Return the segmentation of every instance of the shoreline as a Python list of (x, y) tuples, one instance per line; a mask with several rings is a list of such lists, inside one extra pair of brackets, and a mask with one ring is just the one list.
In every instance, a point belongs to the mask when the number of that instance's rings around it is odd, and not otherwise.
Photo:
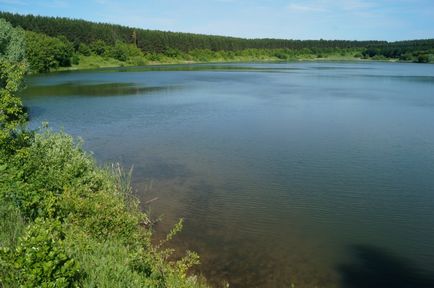
[[(280, 63), (303, 62), (317, 62), (315, 61), (324, 62), (378, 62), (401, 63), (409, 63), (422, 64), (409, 61), (401, 61), (398, 59), (367, 59), (351, 57), (326, 57), (322, 58), (297, 58), (285, 60), (277, 59), (239, 59), (208, 61), (173, 61), (167, 62), (151, 61), (138, 66), (137, 63), (130, 63), (126, 62), (120, 63), (104, 64), (100, 65), (96, 63), (90, 66), (86, 66), (74, 65), (70, 67), (61, 67), (50, 71), (45, 73), (72, 72), (94, 70), (109, 68), (118, 68), (141, 67), (164, 66), (179, 65), (202, 64), (220, 64), (253, 63), (270, 63), (275, 64)], [(43, 73), (36, 73), (32, 75), (45, 74)], [(425, 64), (434, 64), (434, 63), (422, 63)]]

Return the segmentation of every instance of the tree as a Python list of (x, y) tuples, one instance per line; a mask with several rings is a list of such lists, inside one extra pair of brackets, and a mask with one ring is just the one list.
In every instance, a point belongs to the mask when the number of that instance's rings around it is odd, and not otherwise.
[(108, 47), (106, 43), (102, 40), (98, 40), (90, 44), (90, 47), (91, 51), (97, 55), (104, 55), (108, 49)]
[(73, 55), (73, 44), (63, 37), (59, 38), (50, 37), (39, 33), (26, 31), (25, 35), (26, 37), (26, 55), (28, 59), (31, 70), (35, 72), (47, 72), (54, 68), (71, 66), (71, 59)]
[(85, 43), (80, 43), (78, 50), (79, 53), (85, 56), (89, 56), (91, 55), (91, 51), (88, 45), (84, 44)]
[(416, 62), (419, 63), (428, 63), (429, 61), (429, 56), (426, 54), (422, 54), (418, 55)]
[(132, 42), (137, 48), (137, 34), (135, 30), (134, 30), (131, 37), (132, 38)]
[(135, 46), (136, 45), (123, 43), (118, 41), (114, 46), (109, 49), (108, 50), (106, 54), (107, 56), (112, 57), (120, 61), (126, 61), (132, 57), (136, 57), (144, 55), (143, 54), (140, 49), (139, 49)]
[(0, 58), (5, 59), (12, 62), (19, 62), (24, 60), (25, 56), (24, 43), (23, 30), (13, 28), (11, 24), (7, 22), (3, 19), (0, 19)]
[(4, 145), (11, 140), (15, 130), (25, 123), (27, 118), (21, 100), (16, 95), (17, 91), (21, 88), (23, 78), (27, 69), (27, 64), (24, 59), (25, 52), (24, 48), (24, 32), (20, 29), (15, 29), (7, 22), (0, 18), (0, 106), (0, 145)]

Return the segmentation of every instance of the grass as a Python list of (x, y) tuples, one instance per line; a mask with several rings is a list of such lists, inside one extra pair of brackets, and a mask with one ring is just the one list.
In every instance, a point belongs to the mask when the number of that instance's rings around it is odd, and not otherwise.
[[(92, 157), (81, 148), (81, 144), (72, 137), (64, 133), (56, 133), (44, 129), (36, 133), (30, 133), (26, 140), (12, 150), (0, 149), (0, 218), (0, 287), (187, 287), (207, 287), (202, 278), (188, 273), (189, 269), (198, 263), (198, 256), (188, 251), (182, 259), (172, 259), (172, 251), (166, 247), (166, 241), (156, 245), (152, 244), (152, 229), (148, 215), (140, 211), (138, 201), (132, 196), (129, 178), (131, 173), (124, 172), (118, 165), (106, 168), (98, 167)], [(168, 236), (168, 241), (180, 230), (182, 225), (176, 225)]]
[(252, 55), (242, 55), (213, 52), (206, 55), (185, 54), (177, 57), (169, 57), (162, 54), (157, 55), (139, 56), (133, 57), (125, 61), (120, 61), (113, 58), (94, 55), (89, 56), (79, 55), (79, 64), (74, 64), (70, 67), (59, 67), (54, 71), (61, 71), (82, 70), (104, 68), (129, 67), (137, 66), (156, 65), (187, 64), (212, 63), (245, 62), (271, 62), (294, 61), (380, 61), (395, 62), (400, 61), (396, 59), (378, 58), (366, 59), (356, 56), (357, 51), (342, 53), (332, 52), (334, 53), (310, 54), (286, 55), (280, 58), (273, 54), (268, 53)]
[(0, 223), (0, 247), (8, 247), (15, 246), (18, 241), (19, 236), (21, 235), (25, 227), (25, 223), (21, 216), (21, 215), (18, 209), (9, 203), (1, 201), (0, 206), (0, 219), (2, 220)]
[(81, 55), (79, 64), (74, 64), (70, 67), (61, 67), (56, 71), (73, 70), (92, 69), (110, 67), (118, 67), (125, 66), (127, 63), (117, 60), (113, 58), (99, 56), (97, 55), (85, 56)]
[(312, 61), (316, 60), (327, 61), (338, 61), (351, 60), (366, 61), (366, 59), (355, 57), (353, 53), (345, 54), (328, 54), (322, 55), (306, 54), (302, 54), (283, 59), (272, 55), (261, 54), (263, 55), (222, 55), (215, 53), (214, 55), (206, 56), (185, 55), (178, 57), (170, 57), (163, 55), (158, 55), (158, 57), (134, 57), (126, 61), (120, 61), (113, 58), (94, 55), (89, 56), (79, 55), (79, 64), (74, 64), (70, 67), (60, 67), (54, 71), (82, 70), (103, 68), (126, 67), (153, 65), (180, 64), (209, 63), (242, 62), (271, 62), (294, 61)]

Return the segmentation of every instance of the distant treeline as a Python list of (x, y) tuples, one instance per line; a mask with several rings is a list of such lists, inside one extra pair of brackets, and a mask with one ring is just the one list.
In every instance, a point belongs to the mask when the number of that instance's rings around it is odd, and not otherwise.
[[(216, 59), (229, 60), (239, 57), (252, 56), (264, 59), (274, 58), (284, 60), (292, 59), (300, 55), (312, 55), (318, 58), (335, 53), (345, 55), (349, 53), (358, 58), (389, 59), (397, 59), (405, 61), (424, 62), (434, 62), (434, 39), (390, 42), (384, 41), (313, 40), (257, 39), (246, 39), (242, 38), (149, 30), (116, 25), (64, 18), (14, 14), (6, 12), (0, 12), (0, 18), (4, 18), (14, 26), (29, 31), (46, 35), (41, 37), (50, 42), (52, 47), (55, 42), (68, 53), (61, 52), (60, 60), (54, 63), (58, 66), (67, 66), (71, 63), (78, 63), (80, 55), (88, 56), (95, 55), (114, 58), (120, 61), (126, 61), (131, 58), (144, 57), (149, 61), (158, 61), (163, 57), (189, 61), (204, 61)], [(48, 71), (53, 63), (36, 63), (33, 68), (38, 71)], [(42, 44), (36, 33), (26, 37), (38, 45)], [(39, 52), (39, 54), (53, 55), (52, 51), (48, 53)], [(36, 45), (27, 50), (38, 50)], [(55, 38), (50, 40), (47, 36)]]
[(188, 33), (168, 32), (153, 30), (138, 29), (125, 26), (91, 22), (87, 21), (56, 17), (48, 17), (28, 15), (22, 15), (3, 12), (0, 12), (0, 17), (5, 19), (14, 26), (21, 26), (23, 29), (46, 34), (50, 36), (57, 36), (62, 35), (77, 46), (81, 43), (89, 44), (99, 40), (101, 40), (108, 44), (114, 44), (118, 41), (129, 43), (136, 43), (139, 48), (146, 52), (152, 52), (161, 53), (170, 48), (186, 52), (196, 49), (208, 49), (213, 51), (226, 50), (239, 50), (255, 48), (258, 49), (278, 49), (285, 48), (292, 49), (315, 48), (358, 48), (372, 46), (379, 46), (387, 44), (387, 42), (379, 41), (311, 40), (304, 40), (258, 39), (247, 39), (231, 37), (204, 35)]

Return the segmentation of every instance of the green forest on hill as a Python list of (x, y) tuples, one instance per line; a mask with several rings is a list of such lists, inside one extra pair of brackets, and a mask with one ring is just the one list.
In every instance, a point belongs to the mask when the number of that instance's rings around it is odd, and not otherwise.
[(63, 67), (88, 68), (141, 65), (159, 63), (219, 62), (224, 61), (284, 61), (302, 59), (355, 59), (396, 60), (423, 63), (434, 62), (434, 39), (416, 40), (391, 42), (383, 41), (314, 40), (254, 39), (206, 35), (148, 30), (116, 25), (64, 18), (14, 14), (6, 12), (0, 12), (0, 18), (4, 18), (15, 27), (22, 27), (25, 31), (26, 47), (30, 68), (33, 72), (45, 72)]

